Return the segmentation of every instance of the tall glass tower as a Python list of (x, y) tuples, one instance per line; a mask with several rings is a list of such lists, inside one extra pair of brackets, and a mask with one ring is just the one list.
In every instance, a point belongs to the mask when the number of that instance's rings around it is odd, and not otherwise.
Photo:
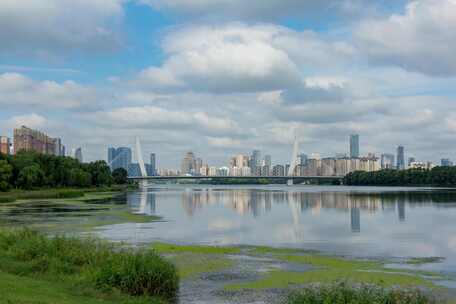
[(400, 170), (404, 170), (405, 168), (405, 156), (404, 147), (402, 146), (398, 146), (397, 151), (397, 169)]
[(359, 158), (360, 153), (359, 142), (359, 135), (355, 134), (354, 135), (350, 135), (350, 157), (353, 158)]

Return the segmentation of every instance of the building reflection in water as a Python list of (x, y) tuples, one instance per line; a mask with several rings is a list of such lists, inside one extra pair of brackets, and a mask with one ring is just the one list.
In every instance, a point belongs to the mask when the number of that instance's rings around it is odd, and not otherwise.
[(360, 209), (356, 207), (352, 207), (351, 209), (350, 207), (351, 221), (351, 229), (353, 233), (359, 233), (361, 232), (361, 228)]
[(405, 211), (406, 203), (410, 202), (410, 198), (405, 197), (397, 193), (385, 195), (377, 193), (356, 193), (334, 192), (302, 192), (274, 190), (252, 189), (219, 189), (209, 188), (207, 189), (188, 189), (182, 193), (182, 206), (188, 216), (194, 216), (207, 205), (220, 205), (230, 209), (241, 215), (246, 215), (250, 214), (254, 217), (259, 217), (272, 211), (274, 204), (288, 204), (295, 224), (299, 223), (299, 213), (303, 213), (309, 211), (314, 214), (318, 214), (324, 209), (331, 209), (345, 211), (350, 211), (351, 232), (356, 233), (361, 233), (361, 217), (362, 213), (374, 214), (380, 211), (385, 212), (397, 210), (400, 221), (405, 221)]
[(152, 215), (156, 215), (156, 194), (153, 192), (149, 192), (146, 188), (142, 188), (139, 192), (127, 194), (127, 201), (134, 210), (139, 214)]

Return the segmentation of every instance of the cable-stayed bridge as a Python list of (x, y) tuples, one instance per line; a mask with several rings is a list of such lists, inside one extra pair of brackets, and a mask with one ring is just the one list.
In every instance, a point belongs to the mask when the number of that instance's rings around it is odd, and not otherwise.
[(143, 181), (152, 181), (189, 180), (212, 181), (223, 180), (257, 180), (266, 179), (271, 181), (280, 182), (285, 181), (288, 185), (302, 183), (308, 181), (338, 182), (343, 180), (344, 176), (296, 176), (294, 175), (296, 167), (299, 165), (299, 159), (298, 155), (299, 151), (299, 142), (297, 136), (295, 136), (289, 169), (285, 176), (185, 176), (148, 176), (143, 158), (139, 137), (136, 137), (136, 150), (135, 148), (136, 155), (140, 168), (141, 176), (133, 177), (129, 177), (130, 180)]

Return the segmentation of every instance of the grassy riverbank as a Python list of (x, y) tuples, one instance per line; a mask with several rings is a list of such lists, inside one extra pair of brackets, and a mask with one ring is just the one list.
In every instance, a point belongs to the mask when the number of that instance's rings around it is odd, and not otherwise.
[(53, 199), (74, 198), (78, 198), (82, 197), (86, 194), (97, 192), (120, 192), (128, 190), (133, 185), (114, 185), (112, 186), (99, 187), (83, 188), (60, 188), (48, 189), (26, 190), (15, 189), (8, 192), (0, 192), (0, 203), (7, 203), (14, 202), (18, 200), (45, 199)]
[[(152, 247), (175, 264), (185, 283), (200, 279), (204, 281), (208, 278), (225, 278), (220, 284), (219, 288), (229, 295), (243, 294), (258, 294), (272, 292), (279, 290), (299, 290), (287, 299), (286, 304), (354, 303), (427, 304), (435, 303), (433, 297), (444, 293), (444, 289), (435, 284), (445, 278), (437, 273), (407, 269), (397, 269), (387, 266), (391, 261), (350, 259), (341, 257), (326, 256), (314, 251), (247, 246), (241, 247), (182, 246), (170, 244), (156, 243)], [(447, 298), (437, 303), (449, 303)], [(422, 263), (435, 262), (422, 259)], [(347, 296), (347, 301), (337, 301)], [(411, 263), (416, 260), (410, 259)]]
[(175, 267), (151, 250), (131, 250), (115, 248), (110, 244), (95, 240), (83, 240), (75, 238), (61, 237), (50, 238), (29, 230), (0, 230), (0, 288), (2, 292), (2, 303), (165, 303), (175, 298), (178, 292), (179, 280)]

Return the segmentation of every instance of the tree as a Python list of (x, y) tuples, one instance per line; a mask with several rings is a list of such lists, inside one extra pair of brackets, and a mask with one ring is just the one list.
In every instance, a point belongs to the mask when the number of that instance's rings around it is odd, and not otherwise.
[(69, 178), (69, 185), (75, 187), (87, 187), (91, 186), (92, 180), (92, 178), (91, 174), (79, 168), (75, 168), (70, 171)]
[(38, 164), (33, 164), (35, 165), (28, 166), (22, 169), (19, 174), (18, 180), (17, 182), (20, 187), (26, 189), (31, 189), (35, 187), (42, 186), (42, 185), (44, 174)]
[(123, 185), (128, 183), (128, 171), (123, 168), (117, 168), (112, 172), (112, 176), (115, 184)]
[(92, 180), (92, 185), (95, 186), (111, 185), (113, 180), (110, 168), (105, 161), (96, 161), (96, 162), (89, 163), (87, 168), (89, 173), (91, 174)]
[(0, 160), (0, 191), (5, 191), (9, 190), (11, 186), (10, 181), (10, 180), (12, 176), (13, 167), (5, 160)]

